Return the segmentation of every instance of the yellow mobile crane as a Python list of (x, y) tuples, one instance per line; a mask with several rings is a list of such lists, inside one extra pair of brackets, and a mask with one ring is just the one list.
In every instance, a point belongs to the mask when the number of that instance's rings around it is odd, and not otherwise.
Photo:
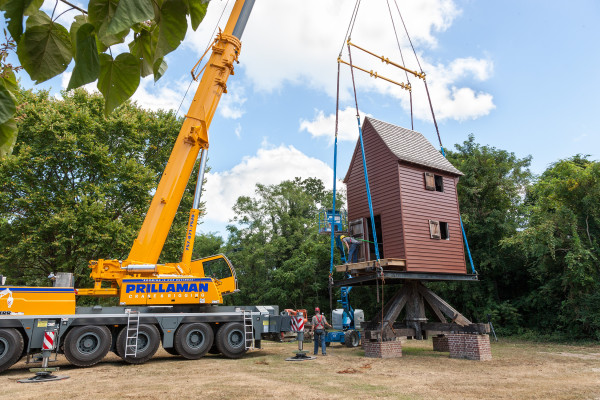
[[(40, 351), (45, 333), (54, 331), (57, 341), (56, 351), (63, 352), (70, 362), (79, 366), (89, 366), (99, 362), (111, 349), (129, 363), (141, 363), (151, 358), (161, 342), (166, 351), (191, 359), (201, 358), (208, 351), (221, 353), (230, 358), (241, 357), (248, 348), (260, 347), (261, 339), (270, 334), (276, 335), (289, 329), (289, 317), (279, 316), (277, 306), (222, 307), (223, 296), (238, 291), (234, 267), (223, 254), (192, 261), (192, 254), (209, 143), (208, 130), (222, 94), (226, 93), (228, 76), (232, 75), (241, 50), (241, 37), (255, 0), (236, 0), (225, 29), (217, 35), (196, 92), (137, 238), (126, 260), (100, 259), (89, 262), (95, 287), (89, 289), (24, 287), (6, 286), (0, 288), (0, 372), (8, 368), (24, 355)], [(181, 262), (156, 264), (199, 154), (200, 164), (192, 209), (189, 218)], [(75, 307), (75, 295), (119, 297), (120, 307)]]

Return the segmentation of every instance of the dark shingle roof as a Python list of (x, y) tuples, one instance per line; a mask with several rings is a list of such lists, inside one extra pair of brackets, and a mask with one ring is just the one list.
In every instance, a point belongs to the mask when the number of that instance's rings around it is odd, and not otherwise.
[(464, 174), (454, 167), (421, 133), (407, 129), (378, 120), (368, 116), (365, 121), (370, 123), (382, 139), (387, 146), (399, 160), (408, 162), (436, 169), (461, 176)]

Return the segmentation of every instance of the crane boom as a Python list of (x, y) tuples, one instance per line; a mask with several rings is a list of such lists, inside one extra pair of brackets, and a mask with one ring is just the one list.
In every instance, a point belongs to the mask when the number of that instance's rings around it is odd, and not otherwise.
[[(223, 302), (222, 295), (237, 292), (237, 281), (235, 270), (228, 259), (222, 254), (191, 261), (197, 222), (200, 214), (199, 206), (203, 175), (209, 144), (208, 131), (222, 94), (227, 92), (227, 80), (234, 72), (234, 65), (238, 60), (241, 48), (241, 38), (255, 0), (236, 0), (224, 31), (220, 31), (214, 41), (210, 57), (205, 67), (197, 89), (184, 121), (141, 228), (126, 260), (90, 260), (91, 276), (95, 282), (93, 289), (77, 289), (77, 294), (85, 296), (118, 296), (121, 305), (201, 304), (219, 304)], [(193, 207), (190, 214), (181, 262), (157, 264), (160, 255), (197, 159), (202, 154)], [(111, 287), (106, 287), (105, 282), (109, 282)]]
[(214, 43), (212, 53), (187, 114), (142, 226), (127, 259), (128, 262), (155, 264), (159, 257), (193, 169), (196, 160), (200, 151), (208, 149), (208, 130), (221, 96), (226, 90), (227, 78), (234, 73), (234, 62), (237, 62), (241, 47), (240, 40), (255, 0), (237, 0), (228, 21), (224, 31), (219, 33)]

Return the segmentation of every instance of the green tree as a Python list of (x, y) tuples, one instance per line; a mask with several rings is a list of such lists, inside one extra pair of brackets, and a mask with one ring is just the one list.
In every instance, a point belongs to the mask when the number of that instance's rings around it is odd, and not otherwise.
[[(206, 13), (209, 0), (89, 0), (87, 8), (83, 9), (63, 0), (58, 0), (71, 7), (68, 11), (74, 16), (69, 30), (57, 22), (60, 15), (54, 11), (50, 16), (40, 10), (44, 0), (1, 0), (0, 5), (8, 31), (13, 39), (6, 38), (9, 43), (16, 43), (16, 51), (20, 62), (27, 73), (37, 83), (43, 82), (64, 72), (73, 59), (74, 66), (67, 89), (73, 89), (98, 80), (97, 88), (105, 98), (105, 113), (109, 113), (132, 96), (139, 84), (141, 78), (152, 74), (156, 82), (167, 70), (165, 56), (177, 48), (185, 37), (188, 27), (187, 16), (191, 21), (192, 28), (196, 30)], [(10, 151), (5, 143), (13, 143), (17, 131), (13, 118), (16, 106), (14, 91), (14, 74), (12, 66), (3, 63), (0, 73), (0, 152)], [(129, 50), (118, 54), (113, 46), (120, 44), (130, 37)]]
[(241, 196), (234, 206), (236, 225), (228, 225), (229, 237), (226, 248), (236, 269), (242, 291), (237, 298), (237, 303), (262, 304), (276, 304), (283, 308), (305, 308), (319, 305), (323, 308), (328, 301), (328, 280), (330, 249), (328, 236), (319, 235), (317, 225), (317, 213), (322, 206), (331, 203), (331, 193), (325, 190), (322, 181), (314, 178), (301, 179), (297, 178), (292, 181), (285, 181), (277, 185), (257, 185), (255, 197)]
[(600, 270), (599, 266), (600, 248), (600, 162), (588, 160), (586, 156), (577, 155), (571, 158), (559, 161), (550, 166), (527, 192), (529, 226), (505, 242), (508, 248), (517, 247), (526, 253), (532, 289), (524, 297), (521, 306), (527, 314), (535, 328), (545, 333), (560, 331), (567, 333), (571, 337), (592, 337), (600, 341)]
[[(75, 273), (77, 285), (83, 287), (89, 284), (88, 260), (102, 258), (125, 259), (139, 229), (157, 183), (161, 176), (181, 121), (171, 112), (150, 112), (126, 102), (119, 113), (105, 118), (103, 112), (103, 97), (78, 90), (63, 94), (63, 99), (54, 98), (47, 92), (22, 91), (18, 94), (20, 103), (19, 128), (21, 132), (13, 154), (0, 159), (0, 269), (2, 274), (11, 277), (11, 284), (49, 284), (45, 277), (51, 272), (62, 271)], [(162, 256), (171, 262), (181, 256), (188, 211), (192, 204), (193, 183), (190, 184), (173, 227)]]
[(447, 299), (456, 305), (471, 318), (482, 321), (488, 313), (492, 314), (497, 325), (512, 331), (516, 330), (521, 319), (514, 302), (527, 288), (527, 273), (521, 253), (513, 251), (500, 245), (501, 240), (511, 237), (523, 226), (524, 205), (523, 196), (532, 176), (528, 168), (532, 157), (519, 158), (513, 153), (476, 143), (474, 136), (470, 135), (467, 141), (455, 146), (456, 151), (448, 151), (447, 158), (455, 166), (464, 173), (457, 187), (461, 214), (474, 263), (481, 281), (477, 283), (450, 283), (437, 285)]

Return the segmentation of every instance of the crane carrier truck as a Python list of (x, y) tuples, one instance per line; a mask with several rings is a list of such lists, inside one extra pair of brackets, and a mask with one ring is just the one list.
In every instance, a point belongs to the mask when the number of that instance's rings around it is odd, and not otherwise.
[[(0, 286), (0, 373), (24, 357), (40, 352), (45, 338), (54, 338), (56, 351), (64, 354), (69, 362), (78, 366), (91, 366), (102, 360), (111, 349), (128, 363), (139, 364), (151, 359), (161, 344), (167, 352), (188, 359), (199, 359), (208, 352), (220, 353), (229, 358), (239, 358), (250, 348), (260, 348), (261, 340), (291, 329), (289, 317), (279, 315), (277, 306), (254, 306), (234, 307), (222, 305), (224, 296), (238, 291), (235, 269), (223, 254), (192, 261), (192, 255), (209, 142), (208, 130), (222, 94), (226, 92), (227, 78), (232, 75), (241, 50), (241, 37), (255, 0), (236, 0), (225, 29), (217, 35), (196, 92), (137, 238), (126, 260), (104, 259), (90, 261), (89, 265), (94, 283), (93, 288)], [(193, 204), (186, 233), (181, 262), (159, 264), (158, 259), (198, 157), (200, 161)], [(118, 297), (119, 306), (76, 307), (76, 296)]]

